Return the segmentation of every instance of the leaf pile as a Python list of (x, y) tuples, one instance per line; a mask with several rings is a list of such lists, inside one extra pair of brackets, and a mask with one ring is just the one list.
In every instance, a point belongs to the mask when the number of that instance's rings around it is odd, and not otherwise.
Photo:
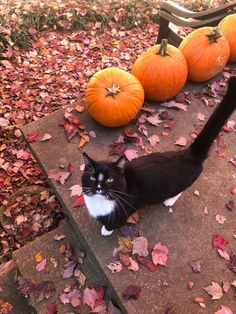
[(30, 241), (34, 240), (38, 236), (55, 228), (61, 220), (65, 218), (62, 212), (59, 204), (55, 199), (50, 190), (35, 185), (28, 188), (24, 188), (18, 191), (9, 201), (6, 206), (2, 206), (4, 220), (0, 223), (2, 228), (0, 242), (2, 245), (0, 248), (0, 263), (4, 262), (11, 259), (11, 254), (13, 250), (22, 246)]

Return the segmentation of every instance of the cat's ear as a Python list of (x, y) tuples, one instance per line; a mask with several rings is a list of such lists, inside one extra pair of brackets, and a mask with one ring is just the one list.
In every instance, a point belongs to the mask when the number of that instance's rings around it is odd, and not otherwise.
[(124, 156), (121, 156), (115, 163), (116, 167), (121, 168), (119, 169), (124, 170), (125, 166), (126, 160)]
[(85, 167), (88, 167), (94, 164), (94, 160), (90, 157), (89, 157), (87, 153), (83, 152), (83, 156)]

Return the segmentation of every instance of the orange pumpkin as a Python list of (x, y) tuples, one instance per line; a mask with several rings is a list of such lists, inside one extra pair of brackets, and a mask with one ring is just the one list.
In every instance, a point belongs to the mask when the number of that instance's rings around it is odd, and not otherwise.
[(203, 82), (213, 77), (223, 70), (226, 64), (229, 57), (230, 52), (230, 48), (228, 42), (226, 38), (222, 36), (218, 28), (208, 27), (203, 27), (193, 31), (184, 38), (179, 47), (186, 59), (188, 66), (188, 79), (195, 82)]
[(137, 114), (141, 108), (144, 100), (144, 91), (139, 81), (131, 74), (115, 67), (111, 67), (99, 71), (93, 75), (87, 85), (85, 93), (85, 99), (88, 111), (94, 119), (103, 125), (111, 127), (117, 127), (122, 126), (130, 122)]
[(163, 39), (161, 43), (150, 48), (139, 56), (133, 66), (131, 73), (137, 77), (141, 83), (144, 89), (146, 98), (155, 101), (162, 101), (171, 98), (177, 94), (183, 87), (186, 81), (188, 72), (187, 65), (185, 58), (179, 49), (171, 45), (169, 45), (166, 39)]
[(219, 23), (218, 27), (226, 39), (228, 40), (230, 48), (230, 52), (229, 61), (234, 62), (236, 62), (236, 14), (232, 14), (227, 16)]

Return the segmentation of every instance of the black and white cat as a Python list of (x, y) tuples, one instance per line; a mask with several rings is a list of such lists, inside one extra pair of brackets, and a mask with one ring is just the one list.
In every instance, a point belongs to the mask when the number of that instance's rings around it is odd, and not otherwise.
[(185, 150), (178, 152), (173, 152), (153, 153), (140, 157), (129, 162), (126, 162), (125, 157), (120, 157), (116, 162), (96, 161), (91, 158), (85, 153), (83, 154), (85, 165), (85, 169), (82, 176), (82, 183), (84, 199), (89, 212), (91, 216), (103, 224), (102, 231), (102, 235), (110, 235), (114, 229), (121, 227), (132, 213), (144, 206), (163, 202), (167, 206), (172, 206), (183, 191), (191, 185), (198, 177), (201, 173), (204, 160), (207, 158), (209, 149), (213, 141), (225, 123), (236, 107), (236, 77), (230, 77), (228, 84), (228, 89), (224, 97), (207, 122), (201, 132), (191, 145)]

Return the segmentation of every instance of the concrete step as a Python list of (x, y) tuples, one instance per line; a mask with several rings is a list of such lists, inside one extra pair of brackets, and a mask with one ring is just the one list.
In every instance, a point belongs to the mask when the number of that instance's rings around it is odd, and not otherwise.
[[(149, 208), (143, 218), (138, 222), (137, 227), (145, 235), (149, 242), (149, 253), (156, 243), (160, 242), (169, 248), (168, 267), (160, 267), (155, 273), (142, 266), (138, 273), (124, 267), (120, 273), (112, 274), (105, 265), (114, 260), (112, 256), (114, 248), (118, 246), (117, 236), (121, 235), (118, 229), (109, 237), (102, 237), (100, 233), (101, 225), (87, 215), (86, 208), (74, 207), (70, 187), (80, 183), (82, 173), (79, 166), (83, 164), (82, 151), (79, 147), (79, 137), (75, 137), (71, 142), (67, 141), (64, 129), (57, 122), (64, 117), (65, 108), (50, 116), (25, 126), (23, 130), (25, 137), (30, 133), (39, 132), (40, 136), (47, 132), (52, 138), (46, 142), (30, 142), (32, 152), (46, 174), (55, 169), (59, 169), (59, 165), (63, 162), (67, 164), (71, 161), (75, 166), (75, 171), (63, 185), (49, 178), (50, 183), (75, 229), (81, 245), (88, 256), (106, 281), (123, 313), (135, 314), (152, 313), (162, 314), (174, 307), (177, 313), (195, 314), (204, 312), (213, 313), (220, 309), (221, 304), (229, 306), (232, 310), (236, 308), (236, 303), (232, 289), (220, 300), (212, 301), (203, 288), (210, 285), (211, 281), (221, 282), (225, 280), (232, 282), (235, 278), (235, 274), (228, 268), (224, 259), (219, 257), (217, 252), (212, 247), (212, 236), (218, 232), (230, 241), (230, 248), (236, 250), (236, 243), (233, 237), (235, 233), (235, 214), (224, 208), (225, 204), (232, 196), (229, 192), (229, 188), (235, 185), (235, 168), (227, 161), (235, 155), (235, 136), (234, 132), (223, 135), (227, 144), (227, 155), (226, 159), (218, 157), (215, 147), (212, 151), (209, 158), (205, 163), (204, 171), (200, 178), (181, 196), (171, 212), (161, 204)], [(156, 146), (155, 151), (180, 150), (173, 144), (180, 136), (184, 136), (190, 140), (190, 135), (194, 130), (194, 124), (197, 124), (197, 115), (200, 111), (208, 117), (214, 108), (204, 105), (202, 101), (194, 97), (186, 112), (169, 110), (174, 113), (176, 125), (173, 130), (167, 132), (160, 126), (159, 128), (147, 125), (150, 134), (157, 134), (160, 138), (160, 143)], [(100, 126), (85, 111), (77, 115), (87, 129), (96, 131), (96, 138), (90, 138), (90, 142), (82, 149), (95, 159), (107, 158), (109, 145), (114, 142), (122, 131), (122, 128), (113, 129)], [(136, 300), (123, 300), (122, 293), (131, 284), (140, 286), (142, 290), (141, 296)], [(200, 273), (193, 273), (190, 263), (195, 260), (200, 260), (202, 267)], [(188, 84), (185, 89), (191, 94), (202, 89), (204, 85)], [(216, 214), (224, 214), (227, 221), (223, 224), (217, 223), (215, 218)], [(204, 298), (205, 310), (194, 301), (195, 296)], [(188, 290), (186, 286), (189, 281), (195, 282), (194, 289)], [(160, 109), (160, 104), (150, 104), (153, 108)], [(202, 213), (206, 206), (209, 210), (209, 215)], [(199, 196), (193, 194), (197, 189)], [(236, 117), (235, 112), (232, 119)]]
[[(40, 299), (41, 293), (36, 293), (36, 295), (32, 289), (28, 294), (28, 300), (30, 305), (35, 309), (38, 314), (45, 314), (48, 306), (55, 304), (57, 310), (57, 314), (62, 314), (74, 312), (84, 314), (90, 312), (89, 307), (82, 302), (82, 293), (86, 286), (87, 287), (92, 288), (93, 287), (97, 288), (105, 286), (104, 280), (103, 280), (92, 266), (91, 262), (88, 257), (84, 257), (80, 250), (80, 243), (72, 227), (67, 223), (65, 223), (27, 245), (14, 252), (13, 255), (15, 262), (19, 269), (20, 274), (19, 283), (23, 287), (29, 286), (29, 282), (31, 281), (37, 284), (45, 285), (49, 284), (49, 290), (53, 294), (48, 298), (44, 298), (41, 302)], [(78, 262), (78, 267), (86, 278), (81, 276), (81, 282), (74, 276), (67, 278), (63, 278), (65, 260), (64, 260), (67, 249), (67, 244), (68, 242), (77, 257)], [(71, 291), (75, 288), (81, 291), (80, 305), (74, 307), (70, 304), (72, 303), (64, 304), (60, 301), (60, 296), (69, 285), (71, 287)], [(41, 259), (46, 259), (46, 266), (39, 272), (36, 267)], [(56, 241), (57, 235), (64, 235), (63, 239)], [(107, 291), (107, 296), (109, 299), (109, 291)], [(36, 260), (36, 256), (38, 256), (38, 263)], [(86, 279), (85, 283), (82, 282)]]
[(17, 278), (18, 272), (17, 266), (15, 262), (11, 260), (3, 265), (0, 266), (0, 313), (21, 314), (34, 314), (35, 310), (30, 306), (28, 304), (27, 300), (19, 293), (18, 288)]

